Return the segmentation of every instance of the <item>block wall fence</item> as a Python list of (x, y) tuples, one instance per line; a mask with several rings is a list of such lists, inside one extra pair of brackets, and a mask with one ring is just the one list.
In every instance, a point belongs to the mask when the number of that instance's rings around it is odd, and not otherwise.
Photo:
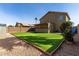
[(7, 27), (6, 32), (10, 33), (19, 32), (26, 32), (31, 28), (29, 27)]

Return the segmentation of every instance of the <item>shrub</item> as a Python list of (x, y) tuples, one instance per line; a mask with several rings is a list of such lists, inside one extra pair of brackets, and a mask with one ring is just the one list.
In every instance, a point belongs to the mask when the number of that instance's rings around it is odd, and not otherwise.
[(73, 35), (71, 31), (72, 27), (72, 25), (73, 23), (69, 21), (62, 23), (60, 27), (61, 31), (63, 34), (65, 39), (70, 42), (74, 42), (73, 37)]

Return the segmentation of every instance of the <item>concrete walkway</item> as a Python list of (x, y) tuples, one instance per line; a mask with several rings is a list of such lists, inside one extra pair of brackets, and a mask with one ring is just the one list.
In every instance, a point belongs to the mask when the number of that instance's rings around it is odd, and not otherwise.
[(76, 43), (74, 46), (74, 44), (70, 44), (66, 42), (63, 43), (59, 49), (55, 52), (54, 56), (79, 56), (79, 35), (77, 33), (74, 37), (74, 39)]
[(35, 48), (31, 46), (26, 43), (21, 41), (12, 35), (8, 33), (4, 34), (0, 39), (0, 56), (36, 56), (40, 55), (38, 56), (43, 55), (42, 52), (39, 51)]

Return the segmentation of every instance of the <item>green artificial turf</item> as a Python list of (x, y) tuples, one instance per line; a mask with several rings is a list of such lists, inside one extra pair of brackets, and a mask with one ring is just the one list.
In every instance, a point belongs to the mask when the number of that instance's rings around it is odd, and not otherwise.
[(63, 36), (61, 34), (57, 33), (33, 33), (25, 32), (27, 33), (23, 32), (20, 32), (16, 33), (11, 33), (22, 40), (24, 40), (28, 42), (30, 42), (37, 46), (39, 48), (46, 52), (50, 52), (49, 53), (58, 47), (58, 45), (62, 42), (63, 38)]

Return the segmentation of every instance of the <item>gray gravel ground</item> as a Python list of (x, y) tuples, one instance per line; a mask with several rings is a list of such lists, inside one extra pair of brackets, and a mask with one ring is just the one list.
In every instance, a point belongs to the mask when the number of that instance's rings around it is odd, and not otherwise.
[(43, 53), (39, 51), (35, 48), (31, 46), (26, 43), (21, 41), (12, 35), (8, 33), (7, 33), (3, 35), (4, 36), (0, 38), (0, 56), (38, 56), (43, 55)]
[(65, 42), (63, 43), (59, 49), (55, 52), (54, 56), (79, 56), (79, 35), (77, 33), (74, 37), (75, 43), (77, 44), (72, 44)]

